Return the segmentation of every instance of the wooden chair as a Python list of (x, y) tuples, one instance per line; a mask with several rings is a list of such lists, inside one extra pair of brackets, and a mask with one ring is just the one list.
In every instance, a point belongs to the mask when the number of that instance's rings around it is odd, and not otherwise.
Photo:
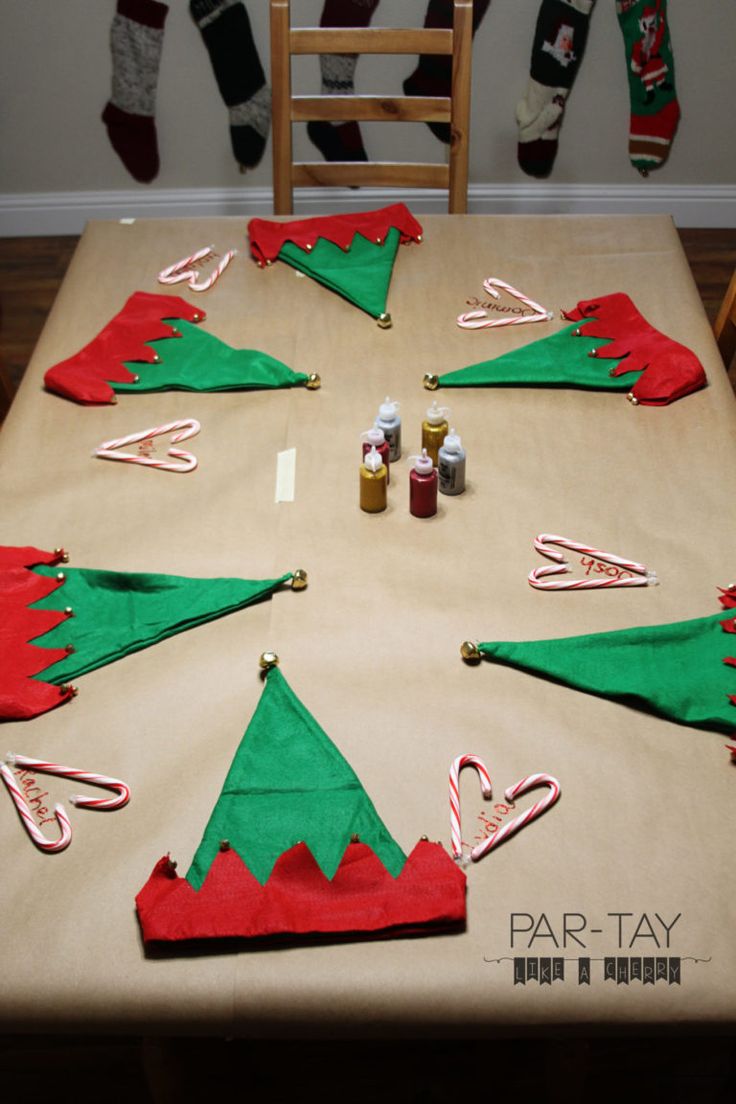
[(714, 335), (727, 370), (729, 368), (736, 352), (736, 270), (733, 275), (714, 324)]
[[(449, 189), (449, 213), (464, 213), (467, 207), (468, 145), (472, 39), (472, 0), (455, 0), (453, 29), (397, 28), (291, 28), (290, 0), (270, 0), (274, 207), (274, 214), (293, 213), (293, 186), (335, 185)], [(291, 56), (322, 53), (387, 54), (443, 54), (452, 56), (451, 97), (428, 97), (340, 95), (294, 96), (291, 90)], [(293, 163), (291, 123), (317, 121), (341, 122), (346, 120), (433, 122), (450, 123), (451, 133), (449, 163), (357, 162), (321, 162)]]

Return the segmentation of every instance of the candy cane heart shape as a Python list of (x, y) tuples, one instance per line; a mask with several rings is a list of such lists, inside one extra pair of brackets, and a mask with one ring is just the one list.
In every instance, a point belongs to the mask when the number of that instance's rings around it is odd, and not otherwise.
[(41, 831), (34, 819), (31, 809), (12, 772), (5, 764), (0, 763), (0, 773), (28, 834), (37, 847), (45, 852), (50, 853), (60, 852), (68, 846), (72, 838), (72, 832), (70, 823), (64, 808), (61, 804), (56, 804), (53, 811), (61, 834), (57, 840), (49, 840)]
[(469, 854), (472, 861), (477, 862), (492, 849), (548, 810), (558, 800), (561, 790), (559, 781), (547, 773), (536, 773), (526, 777), (505, 791), (506, 802), (515, 802), (518, 796), (540, 786), (547, 786), (549, 792), (532, 806), (499, 829), (499, 831), (476, 846)]
[(451, 764), (449, 776), (449, 788), (451, 845), (454, 860), (462, 862), (466, 861), (463, 856), (460, 811), (459, 778), (460, 771), (467, 766), (472, 766), (478, 773), (483, 796), (487, 801), (492, 795), (492, 787), (490, 775), (483, 761), (477, 756), (470, 754), (465, 754), (457, 757)]
[(181, 463), (173, 463), (169, 461), (157, 460), (152, 457), (120, 451), (125, 446), (152, 440), (156, 437), (172, 433), (171, 444), (179, 443), (198, 434), (201, 428), (200, 423), (195, 419), (183, 419), (155, 427), (104, 442), (93, 451), (93, 456), (97, 458), (120, 461), (175, 472), (188, 472), (194, 470), (198, 464), (197, 456), (184, 450), (169, 447), (167, 455), (178, 459)]
[(115, 810), (123, 807), (130, 801), (130, 790), (125, 782), (111, 777), (21, 755), (7, 753), (6, 762), (11, 766), (30, 770), (35, 773), (45, 773), (83, 782), (114, 791), (117, 796), (113, 798), (98, 798), (73, 795), (69, 799), (76, 807), (103, 810)]
[(228, 250), (208, 277), (198, 280), (198, 274), (192, 266), (216, 256), (213, 246), (206, 246), (189, 256), (181, 259), (160, 272), (158, 276), (159, 283), (170, 285), (187, 281), (190, 290), (200, 292), (211, 288), (228, 266), (238, 250)]
[(505, 291), (513, 298), (531, 310), (532, 314), (521, 314), (499, 319), (491, 319), (486, 310), (476, 310), (464, 313), (457, 317), (457, 323), (461, 328), (470, 329), (496, 328), (500, 327), (553, 320), (553, 314), (544, 307), (504, 281), (493, 277), (488, 277), (483, 284), (484, 290), (494, 299), (500, 299), (499, 288)]
[(190, 266), (209, 257), (214, 254), (214, 247), (206, 246), (193, 254), (173, 263), (158, 274), (159, 283), (172, 285), (187, 280), (196, 280), (197, 274)]
[[(651, 586), (658, 585), (659, 580), (655, 572), (649, 570), (645, 564), (630, 560), (591, 546), (554, 534), (541, 533), (534, 540), (535, 549), (541, 554), (554, 561), (554, 564), (533, 569), (528, 576), (528, 583), (536, 589), (547, 590), (585, 590)], [(633, 574), (604, 579), (587, 578), (578, 580), (548, 580), (547, 576), (565, 574), (571, 571), (570, 565), (565, 559), (563, 553), (551, 545), (588, 555), (597, 560)]]

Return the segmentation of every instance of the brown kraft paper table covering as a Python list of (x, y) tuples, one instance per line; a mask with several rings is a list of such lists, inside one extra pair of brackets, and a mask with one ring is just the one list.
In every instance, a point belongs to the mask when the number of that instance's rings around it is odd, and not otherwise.
[[(458, 653), (462, 639), (538, 639), (689, 618), (717, 611), (716, 587), (733, 581), (733, 525), (727, 500), (736, 461), (736, 406), (674, 229), (668, 217), (434, 217), (424, 219), (425, 243), (400, 249), (388, 300), (394, 328), (383, 332), (364, 314), (282, 263), (261, 271), (248, 259), (244, 221), (232, 219), (91, 224), (87, 227), (0, 438), (1, 543), (68, 548), (72, 565), (182, 574), (269, 577), (304, 566), (310, 587), (238, 612), (83, 677), (77, 700), (31, 722), (4, 725), (4, 749), (126, 779), (132, 803), (119, 813), (97, 814), (68, 806), (69, 784), (44, 776), (44, 788), (70, 811), (75, 836), (67, 852), (47, 857), (32, 847), (8, 799), (0, 814), (3, 860), (2, 1029), (234, 1033), (504, 1031), (599, 1025), (733, 1026), (736, 995), (731, 896), (735, 777), (721, 736), (683, 727), (503, 667), (465, 667)], [(266, 648), (276, 650), (290, 684), (354, 767), (394, 836), (407, 853), (422, 833), (449, 846), (447, 771), (455, 755), (474, 751), (490, 767), (496, 801), (523, 775), (545, 770), (561, 780), (562, 798), (551, 812), (468, 870), (468, 926), (464, 935), (146, 959), (134, 910), (134, 896), (166, 851), (186, 870), (261, 690), (256, 659)], [(554, 331), (563, 323), (467, 333), (454, 322), (489, 274), (506, 279), (555, 311), (596, 295), (625, 290), (652, 324), (696, 351), (710, 386), (664, 409), (632, 407), (622, 394), (530, 389), (445, 390), (437, 394), (468, 451), (468, 490), (423, 522), (408, 515), (408, 455), (419, 450), (420, 421), (432, 398), (420, 380), (521, 346)], [(242, 251), (210, 293), (176, 292), (207, 310), (207, 329), (233, 346), (261, 348), (301, 371), (321, 373), (323, 389), (246, 393), (121, 395), (115, 407), (84, 408), (42, 391), (43, 372), (92, 338), (134, 290), (157, 291), (159, 269), (208, 241)], [(662, 580), (657, 588), (566, 594), (537, 593), (525, 581), (537, 558), (531, 540), (541, 531), (556, 532), (648, 563)], [(203, 432), (190, 443), (200, 468), (185, 477), (92, 459), (91, 450), (103, 440), (183, 417), (199, 418)], [(392, 469), (388, 511), (371, 517), (358, 511), (359, 438), (386, 394), (401, 401), (404, 456)], [(681, 984), (617, 984), (602, 978), (605, 956), (679, 956)], [(514, 986), (512, 957), (564, 957), (565, 980)], [(274, 503), (276, 453), (296, 447), (296, 500)], [(485, 806), (473, 772), (462, 773), (465, 839), (477, 833)], [(563, 913), (585, 918), (584, 946), (562, 943)], [(519, 926), (534, 923), (541, 938), (510, 937), (511, 915)], [(578, 959), (591, 957), (591, 985), (578, 984)]]

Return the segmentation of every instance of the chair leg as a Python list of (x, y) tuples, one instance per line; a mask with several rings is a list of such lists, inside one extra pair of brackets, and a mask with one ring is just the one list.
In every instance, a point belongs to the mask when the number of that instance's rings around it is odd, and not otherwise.
[(274, 214), (293, 214), (292, 159), (292, 140), (290, 106), (291, 94), (291, 77), (289, 44), (290, 30), (290, 0), (271, 0), (270, 13), (272, 108)]

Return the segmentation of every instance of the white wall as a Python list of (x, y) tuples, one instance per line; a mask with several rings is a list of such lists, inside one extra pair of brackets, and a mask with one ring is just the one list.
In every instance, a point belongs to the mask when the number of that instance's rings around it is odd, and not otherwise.
[[(7, 233), (70, 231), (61, 213), (68, 207), (77, 221), (101, 209), (106, 216), (129, 213), (186, 213), (188, 203), (203, 214), (266, 205), (270, 183), (270, 146), (260, 167), (242, 176), (230, 152), (227, 120), (201, 36), (189, 16), (187, 0), (171, 0), (159, 82), (157, 119), (162, 170), (153, 185), (136, 184), (111, 149), (100, 116), (110, 88), (109, 28), (116, 7), (113, 0), (0, 0), (0, 224)], [(583, 205), (609, 197), (616, 203), (663, 206), (692, 201), (690, 223), (736, 225), (736, 146), (733, 120), (736, 7), (732, 0), (670, 0), (669, 13), (683, 116), (668, 163), (644, 182), (630, 165), (627, 154), (628, 90), (624, 53), (613, 0), (597, 0), (586, 54), (568, 104), (556, 166), (547, 186), (531, 181), (517, 167), (514, 107), (526, 84), (532, 36), (540, 0), (493, 0), (475, 41), (471, 141), (471, 211), (505, 197), (517, 210), (532, 201), (548, 200), (547, 209), (568, 209), (566, 198)], [(372, 156), (434, 160), (443, 150), (423, 124), (367, 124), (364, 129), (367, 148)], [(357, 91), (400, 87), (400, 80), (413, 68), (413, 58), (362, 58), (357, 66)], [(422, 22), (426, 0), (383, 0), (373, 22), (397, 25)], [(264, 65), (268, 69), (268, 0), (246, 0)], [(318, 61), (311, 58), (298, 61), (297, 86), (303, 92), (318, 87)], [(292, 0), (295, 22), (317, 23), (323, 0)], [(303, 134), (296, 139), (297, 154), (310, 160), (319, 156)]]

